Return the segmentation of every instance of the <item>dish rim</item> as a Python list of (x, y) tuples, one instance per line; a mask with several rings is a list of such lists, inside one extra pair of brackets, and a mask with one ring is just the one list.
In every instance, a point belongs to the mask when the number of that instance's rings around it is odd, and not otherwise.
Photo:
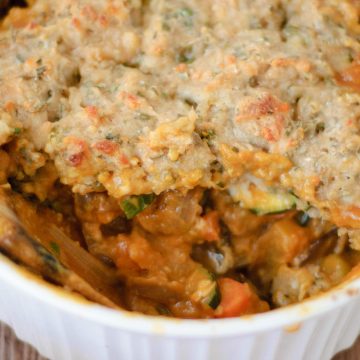
[(92, 303), (75, 294), (69, 293), (65, 289), (49, 283), (13, 262), (5, 256), (0, 253), (0, 282), (4, 282), (31, 297), (69, 315), (81, 318), (99, 325), (122, 331), (129, 331), (145, 335), (149, 335), (188, 338), (198, 338), (231, 337), (264, 332), (268, 330), (282, 328), (290, 333), (301, 328), (301, 324), (306, 320), (345, 305), (360, 294), (360, 277), (357, 276), (330, 290), (320, 295), (286, 307), (259, 314), (227, 319), (180, 319), (146, 315), (123, 310), (116, 310), (97, 304)]

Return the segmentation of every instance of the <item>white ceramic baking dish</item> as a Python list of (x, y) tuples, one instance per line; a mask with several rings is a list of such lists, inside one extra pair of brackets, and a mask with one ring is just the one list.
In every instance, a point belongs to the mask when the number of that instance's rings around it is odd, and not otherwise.
[(4, 257), (0, 255), (0, 319), (10, 325), (15, 331), (19, 338), (33, 345), (43, 356), (56, 360), (100, 360), (104, 359), (145, 360), (233, 360), (262, 359), (266, 360), (329, 359), (337, 352), (351, 345), (359, 334), (360, 328), (360, 279), (356, 278), (323, 295), (296, 305), (262, 314), (239, 318), (220, 320), (181, 320), (146, 316), (125, 311), (117, 311), (93, 304), (46, 283), (21, 269)]

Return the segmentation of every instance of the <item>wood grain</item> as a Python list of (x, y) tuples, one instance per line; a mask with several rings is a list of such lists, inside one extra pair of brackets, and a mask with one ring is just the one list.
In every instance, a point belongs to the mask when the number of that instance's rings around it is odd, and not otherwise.
[[(4, 324), (0, 324), (0, 360), (48, 360), (38, 354), (32, 347), (24, 343), (17, 339), (12, 330)], [(358, 340), (355, 344), (351, 349), (342, 352), (334, 357), (333, 360), (360, 360), (360, 336)]]
[(357, 341), (352, 348), (351, 348), (340, 353), (333, 358), (333, 360), (359, 360), (360, 358), (360, 336)]
[(3, 324), (0, 324), (0, 360), (47, 360), (39, 355), (38, 352), (28, 345), (24, 343), (17, 339), (17, 338), (11, 329)]

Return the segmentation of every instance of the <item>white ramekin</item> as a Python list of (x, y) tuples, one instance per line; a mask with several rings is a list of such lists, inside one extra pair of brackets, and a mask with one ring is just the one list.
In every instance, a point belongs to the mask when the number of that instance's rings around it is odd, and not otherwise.
[(350, 346), (359, 334), (360, 328), (360, 279), (356, 278), (323, 295), (296, 305), (262, 314), (233, 319), (217, 320), (183, 320), (144, 316), (124, 311), (117, 311), (93, 304), (48, 284), (14, 265), (10, 260), (0, 255), (0, 320), (11, 326), (19, 338), (33, 345), (44, 356), (54, 360), (100, 360), (104, 359), (141, 360), (211, 360), (233, 360), (262, 359), (266, 360), (329, 359), (337, 352)]

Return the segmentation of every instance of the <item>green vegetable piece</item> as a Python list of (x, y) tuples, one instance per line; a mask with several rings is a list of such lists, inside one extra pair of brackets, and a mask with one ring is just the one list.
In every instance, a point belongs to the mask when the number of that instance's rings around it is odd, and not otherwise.
[(186, 7), (184, 8), (183, 8), (179, 10), (179, 14), (184, 17), (189, 17), (194, 15), (192, 14), (194, 14), (192, 9), (187, 7)]
[(167, 316), (172, 316), (172, 315), (171, 311), (164, 305), (160, 304), (157, 307), (156, 305), (156, 309), (160, 315)]
[(124, 212), (127, 219), (131, 219), (148, 207), (153, 201), (155, 199), (155, 195), (153, 194), (146, 194), (144, 195), (134, 196), (130, 196), (130, 197), (121, 202), (120, 206), (121, 208)]
[(54, 242), (51, 242), (50, 245), (51, 250), (58, 256), (60, 256), (60, 248), (58, 244)]
[(15, 129), (14, 127), (14, 135), (19, 135), (21, 132), (21, 128), (16, 127)]
[(214, 275), (202, 266), (200, 266), (188, 279), (188, 283), (187, 285), (192, 291), (191, 299), (194, 301), (199, 302), (214, 309), (219, 305), (221, 298), (219, 288)]
[(33, 246), (41, 258), (43, 262), (43, 263), (53, 274), (59, 273), (64, 270), (64, 268), (54, 255), (47, 251), (42, 245), (33, 242)]
[(217, 284), (216, 285), (214, 289), (214, 290), (209, 299), (208, 304), (212, 309), (216, 309), (219, 305), (221, 301), (221, 295), (220, 290)]
[(210, 140), (214, 138), (216, 134), (215, 131), (216, 130), (210, 129), (206, 130), (201, 131), (200, 135), (201, 139), (208, 140)]
[(296, 203), (296, 197), (289, 193), (287, 194), (265, 193), (263, 199), (256, 199), (257, 202), (254, 207), (250, 207), (249, 210), (258, 215), (277, 214), (285, 212), (295, 207)]

